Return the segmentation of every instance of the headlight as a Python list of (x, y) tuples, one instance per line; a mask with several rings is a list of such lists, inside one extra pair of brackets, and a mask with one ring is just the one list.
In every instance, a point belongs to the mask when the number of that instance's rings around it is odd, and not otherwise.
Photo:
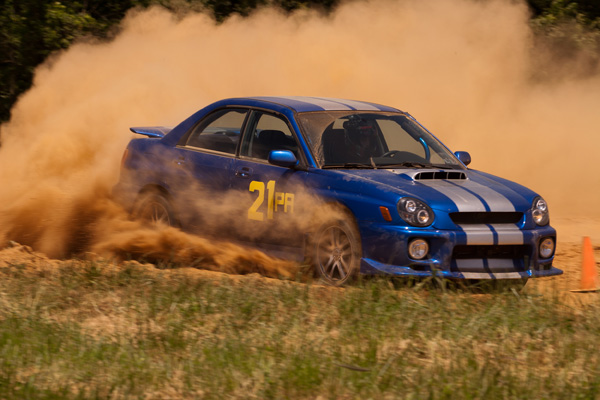
[(547, 204), (544, 199), (540, 197), (536, 197), (533, 202), (532, 207), (532, 215), (533, 219), (536, 224), (541, 226), (549, 224), (549, 213)]
[(422, 227), (430, 225), (433, 221), (434, 217), (434, 213), (428, 205), (421, 201), (414, 198), (407, 197), (400, 199), (398, 205), (398, 212), (402, 219), (411, 225), (414, 226)]

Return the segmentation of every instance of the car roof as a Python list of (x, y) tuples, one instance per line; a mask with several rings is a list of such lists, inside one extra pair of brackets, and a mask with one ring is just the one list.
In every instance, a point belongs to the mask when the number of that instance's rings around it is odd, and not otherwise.
[(296, 112), (333, 111), (352, 111), (350, 110), (369, 111), (400, 112), (398, 109), (374, 103), (344, 99), (317, 97), (301, 96), (284, 96), (280, 97), (264, 96), (250, 97), (232, 99), (228, 99), (232, 102), (242, 102), (249, 105), (260, 106), (266, 103), (276, 104), (290, 109)]

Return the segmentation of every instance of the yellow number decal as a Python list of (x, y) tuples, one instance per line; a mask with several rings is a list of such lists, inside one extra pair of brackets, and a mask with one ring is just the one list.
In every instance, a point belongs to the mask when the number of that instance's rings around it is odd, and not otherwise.
[(284, 208), (284, 212), (286, 212), (287, 214), (288, 211), (293, 213), (294, 205), (294, 201), (295, 195), (291, 193), (286, 193), (285, 195)]
[[(278, 206), (283, 206), (284, 213), (293, 212), (294, 206), (294, 194), (290, 193), (280, 192), (275, 191), (276, 182), (273, 180), (268, 181), (266, 186), (267, 196), (267, 219), (274, 219), (274, 213), (278, 211)], [(252, 220), (265, 221), (264, 212), (258, 211), (264, 202), (265, 200), (265, 183), (258, 181), (250, 181), (249, 191), (252, 192), (258, 191), (258, 196), (248, 211), (248, 218)]]
[(285, 194), (287, 193), (281, 192), (277, 192), (275, 193), (274, 210), (276, 214), (279, 210), (278, 211), (278, 206), (284, 206), (285, 204)]
[(267, 212), (268, 219), (273, 219), (274, 201), (274, 197), (275, 181), (271, 180), (267, 182), (268, 202), (268, 214)]
[(258, 196), (248, 211), (248, 218), (252, 220), (263, 221), (264, 219), (264, 213), (257, 211), (264, 201), (264, 194), (265, 186), (263, 182), (257, 181), (253, 181), (250, 183), (249, 190), (251, 192), (258, 191)]

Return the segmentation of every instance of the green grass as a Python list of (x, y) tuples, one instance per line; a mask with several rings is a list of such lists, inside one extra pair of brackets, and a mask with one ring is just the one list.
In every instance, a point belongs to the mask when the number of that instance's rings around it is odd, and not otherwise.
[(598, 303), (576, 309), (560, 304), (559, 300), (509, 291), (490, 294), (477, 294), (426, 286), (409, 287), (378, 279), (362, 281), (345, 290), (292, 282), (270, 281), (256, 276), (210, 279), (174, 270), (158, 270), (138, 265), (116, 266), (99, 262), (70, 262), (36, 272), (20, 264), (0, 269), (0, 398), (60, 399), (65, 398), (266, 398), (343, 398), (472, 399), (575, 398), (588, 399), (600, 397), (600, 316)]

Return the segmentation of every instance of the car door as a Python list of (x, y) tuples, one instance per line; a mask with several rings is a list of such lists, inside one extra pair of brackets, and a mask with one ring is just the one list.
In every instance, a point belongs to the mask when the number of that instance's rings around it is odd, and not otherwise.
[(239, 237), (243, 240), (265, 245), (273, 244), (296, 247), (302, 245), (301, 212), (300, 203), (304, 195), (302, 182), (306, 172), (295, 168), (289, 168), (273, 165), (268, 162), (269, 153), (274, 150), (290, 150), (302, 166), (305, 162), (297, 137), (287, 119), (281, 115), (264, 111), (253, 111), (249, 118), (241, 144), (239, 156), (234, 162), (231, 186), (239, 195), (241, 205)]
[(174, 163), (176, 167), (178, 186), (178, 215), (184, 229), (208, 235), (223, 235), (228, 225), (223, 223), (224, 203), (231, 186), (230, 177), (241, 135), (249, 110), (241, 108), (225, 108), (216, 110), (206, 116), (191, 128), (182, 138), (176, 147)]

